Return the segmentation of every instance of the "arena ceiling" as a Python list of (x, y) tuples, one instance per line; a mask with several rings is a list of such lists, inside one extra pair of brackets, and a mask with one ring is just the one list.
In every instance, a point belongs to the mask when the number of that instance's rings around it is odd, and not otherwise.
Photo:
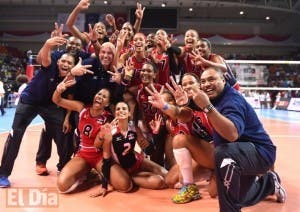
[[(193, 28), (198, 27), (197, 30), (207, 33), (230, 34), (268, 34), (282, 36), (290, 36), (300, 44), (300, 24), (298, 24), (300, 17), (300, 0), (147, 0), (145, 1), (139, 1), (147, 8), (161, 8), (162, 3), (166, 3), (166, 8), (177, 8), (178, 12), (178, 30), (183, 31), (189, 28)], [(67, 11), (71, 11), (74, 6), (80, 1), (78, 0), (0, 0), (0, 32), (1, 30), (1, 25), (9, 23), (8, 18), (8, 10), (22, 5), (24, 9), (30, 7), (34, 8), (45, 7), (54, 8), (61, 13), (63, 7)], [(105, 5), (104, 0), (90, 0), (91, 6), (96, 11), (100, 11), (100, 9), (107, 8), (103, 11), (119, 10), (121, 8), (133, 8), (136, 4), (137, 0), (107, 0)], [(22, 10), (18, 10), (22, 15)], [(268, 21), (265, 17), (269, 17)], [(20, 16), (21, 21), (23, 16)], [(243, 11), (242, 15), (239, 13)]]
[[(144, 1), (128, 0), (106, 0), (108, 1), (100, 0), (90, 0), (91, 4), (98, 5), (103, 5), (107, 4), (113, 6), (122, 6), (120, 5), (135, 6), (136, 2), (140, 2), (146, 6), (154, 6), (156, 7), (161, 6), (162, 3), (166, 3), (166, 6), (171, 7), (195, 7), (199, 6), (208, 7), (248, 7), (263, 8), (277, 10), (286, 10), (292, 12), (299, 12), (300, 8), (300, 0), (148, 0)], [(1, 0), (0, 4), (10, 4), (33, 5), (65, 5), (67, 4), (72, 5), (76, 5), (78, 2), (78, 0)]]

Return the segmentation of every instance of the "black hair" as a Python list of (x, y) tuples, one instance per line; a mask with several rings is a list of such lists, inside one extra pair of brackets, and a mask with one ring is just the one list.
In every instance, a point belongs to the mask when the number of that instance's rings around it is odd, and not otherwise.
[(151, 61), (148, 61), (144, 63), (143, 66), (146, 64), (151, 65), (153, 68), (153, 70), (156, 74), (158, 71), (158, 67), (155, 63)]
[(195, 78), (198, 83), (200, 83), (200, 79), (195, 73), (189, 72), (190, 73), (185, 73), (182, 77), (182, 78), (186, 76), (191, 76)]
[(27, 75), (23, 74), (19, 75), (18, 75), (16, 79), (17, 82), (21, 84), (26, 83), (28, 83), (29, 80)]
[(199, 40), (204, 42), (207, 43), (208, 48), (211, 50), (212, 50), (212, 46), (210, 41), (208, 39), (204, 38), (200, 38)]

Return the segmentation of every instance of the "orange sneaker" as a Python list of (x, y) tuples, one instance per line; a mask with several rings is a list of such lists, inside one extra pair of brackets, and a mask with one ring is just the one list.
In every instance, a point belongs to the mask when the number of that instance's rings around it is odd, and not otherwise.
[(46, 164), (36, 164), (36, 173), (37, 175), (46, 176), (49, 174), (47, 168), (46, 169)]

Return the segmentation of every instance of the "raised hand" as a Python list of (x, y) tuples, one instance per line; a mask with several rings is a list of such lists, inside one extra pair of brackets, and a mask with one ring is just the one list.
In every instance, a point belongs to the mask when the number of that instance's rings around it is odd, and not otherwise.
[(102, 125), (99, 132), (98, 133), (94, 141), (94, 147), (99, 148), (101, 148), (102, 147), (104, 142), (107, 141), (111, 140), (111, 136), (112, 136), (111, 132), (113, 127), (112, 126), (110, 123), (105, 123), (107, 124)]
[(108, 71), (106, 72), (108, 73), (112, 76), (111, 79), (112, 81), (117, 83), (120, 84), (121, 82), (121, 73), (118, 72), (116, 67), (114, 66), (113, 65), (114, 72)]
[(178, 41), (176, 40), (178, 39), (174, 38), (174, 34), (170, 34), (170, 37), (169, 35), (168, 39), (170, 43), (170, 44), (174, 44)]
[(67, 39), (63, 37), (61, 37), (55, 36), (50, 38), (46, 41), (45, 45), (51, 49), (58, 46), (61, 46), (67, 43)]
[(146, 90), (150, 95), (148, 98), (148, 102), (151, 103), (152, 106), (158, 108), (158, 109), (162, 109), (165, 105), (166, 103), (163, 99), (162, 95), (164, 87), (163, 85), (161, 89), (160, 88), (160, 92), (157, 91), (153, 85), (151, 85), (149, 89), (148, 87), (145, 88)]
[(193, 96), (193, 99), (196, 105), (202, 109), (207, 106), (207, 105), (211, 103), (210, 102), (209, 98), (205, 92), (201, 90), (199, 89), (201, 88), (193, 88), (192, 87), (191, 92)]
[(87, 10), (89, 8), (90, 4), (89, 0), (82, 0), (78, 3), (77, 8), (81, 10), (79, 11), (83, 10)]
[(62, 37), (64, 38), (68, 36), (68, 34), (64, 34), (62, 33), (63, 31), (64, 24), (60, 24), (60, 25), (59, 27), (57, 22), (55, 22), (54, 27), (54, 29), (51, 33), (51, 38), (56, 37)]
[(142, 9), (142, 4), (138, 2), (137, 3), (137, 8), (135, 12), (135, 14), (137, 19), (142, 19), (143, 17), (144, 12), (145, 8), (144, 6)]
[(198, 66), (198, 67), (205, 66), (209, 65), (208, 62), (201, 54), (198, 50), (195, 49), (190, 52), (192, 54), (190, 54), (191, 56), (193, 65)]
[(56, 88), (56, 91), (61, 94), (62, 93), (69, 87), (74, 86), (72, 85), (76, 84), (76, 80), (74, 79), (70, 79), (67, 77), (65, 77), (63, 81), (58, 84)]
[(160, 129), (160, 127), (162, 123), (162, 116), (160, 114), (156, 113), (155, 112), (155, 116), (154, 119), (151, 120), (149, 124), (153, 133), (154, 134), (158, 134)]
[(93, 29), (90, 23), (89, 25), (88, 23), (89, 31), (87, 35), (90, 41), (97, 41), (99, 38), (99, 34), (97, 33), (95, 25), (94, 25)]
[(122, 30), (118, 33), (117, 37), (118, 35), (117, 40), (117, 46), (122, 46), (123, 48), (125, 41), (125, 40), (128, 34), (128, 31)]
[(134, 73), (134, 67), (133, 63), (132, 63), (128, 60), (127, 60), (123, 69), (124, 71), (124, 80), (129, 81), (131, 80)]
[(106, 22), (110, 25), (109, 26), (113, 27), (114, 31), (116, 28), (115, 17), (111, 14), (106, 14), (105, 18)]
[(112, 134), (111, 133), (113, 127), (111, 123), (108, 123), (104, 124), (102, 127), (101, 125), (101, 129), (99, 133), (99, 137), (104, 139), (108, 138), (106, 137)]
[(170, 81), (171, 81), (173, 87), (171, 87), (167, 82), (166, 85), (167, 89), (171, 92), (175, 99), (177, 105), (182, 106), (182, 105), (186, 105), (188, 102), (188, 98), (187, 94), (180, 85), (178, 85), (175, 81), (173, 77), (170, 77)]
[(89, 74), (94, 74), (93, 71), (92, 71), (87, 68), (91, 68), (93, 66), (91, 65), (82, 65), (82, 59), (83, 58), (79, 57), (79, 60), (77, 64), (75, 64), (77, 65), (73, 67), (70, 72), (72, 74), (70, 75), (77, 76), (81, 76), (88, 73)]

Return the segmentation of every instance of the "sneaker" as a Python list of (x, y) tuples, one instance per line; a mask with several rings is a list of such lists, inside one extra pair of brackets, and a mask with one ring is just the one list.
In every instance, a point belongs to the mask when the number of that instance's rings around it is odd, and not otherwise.
[(274, 193), (277, 198), (277, 202), (282, 203), (284, 203), (286, 200), (287, 195), (285, 190), (281, 184), (281, 181), (277, 173), (273, 171), (269, 171), (269, 172), (272, 176), (274, 181)]
[(4, 176), (0, 176), (0, 188), (3, 188), (10, 187), (10, 180), (9, 182), (8, 177)]
[(41, 176), (45, 176), (49, 175), (48, 171), (46, 167), (46, 164), (36, 164), (36, 174)]
[(196, 184), (187, 184), (189, 185), (184, 185), (177, 194), (173, 197), (172, 196), (172, 200), (174, 203), (181, 204), (191, 202), (191, 201), (196, 200), (201, 198), (198, 188)]

